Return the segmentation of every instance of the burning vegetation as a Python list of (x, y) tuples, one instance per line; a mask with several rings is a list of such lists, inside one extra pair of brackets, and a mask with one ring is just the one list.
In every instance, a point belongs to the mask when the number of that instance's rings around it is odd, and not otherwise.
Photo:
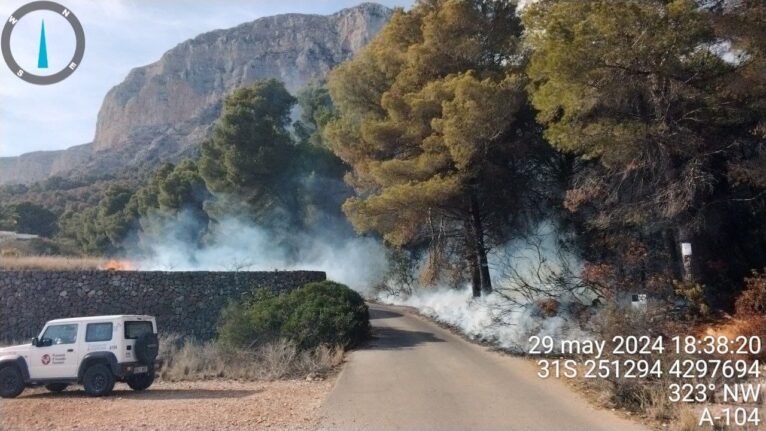
[(112, 259), (107, 261), (98, 268), (106, 271), (132, 271), (136, 270), (135, 265), (129, 261), (125, 260), (116, 260)]
[(136, 265), (127, 260), (108, 259), (92, 257), (37, 256), (23, 256), (21, 257), (4, 257), (0, 258), (0, 270), (31, 270), (54, 271), (133, 271), (137, 269)]

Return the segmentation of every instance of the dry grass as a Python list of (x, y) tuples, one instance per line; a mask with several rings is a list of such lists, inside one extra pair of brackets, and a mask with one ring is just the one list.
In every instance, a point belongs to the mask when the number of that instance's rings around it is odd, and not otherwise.
[[(705, 358), (724, 360), (723, 356), (708, 356), (673, 352), (667, 345), (665, 353), (648, 356), (624, 355), (616, 356), (607, 351), (602, 359), (611, 360), (640, 359), (650, 360), (660, 360), (663, 365), (663, 374), (661, 378), (654, 377), (641, 379), (612, 378), (606, 379), (585, 379), (581, 382), (589, 393), (593, 394), (598, 403), (608, 407), (622, 409), (641, 416), (657, 428), (664, 428), (682, 431), (689, 430), (705, 431), (711, 429), (697, 426), (700, 410), (683, 403), (673, 403), (669, 401), (669, 388), (672, 383), (711, 383), (710, 379), (685, 379), (673, 376), (668, 372), (672, 362), (690, 359), (695, 361)], [(643, 313), (615, 308), (605, 310), (599, 317), (598, 327), (601, 333), (599, 338), (609, 340), (615, 335), (634, 335), (651, 334), (653, 330), (665, 336), (667, 341), (674, 335), (727, 335), (731, 337), (747, 333), (749, 329), (763, 325), (763, 320), (745, 322), (738, 320), (715, 326), (707, 326), (704, 331), (690, 322), (674, 323), (663, 319), (661, 311), (651, 306)], [(713, 408), (720, 405), (715, 403), (713, 393), (708, 393), (712, 401), (703, 405)], [(739, 379), (729, 379), (731, 383)]]
[(24, 257), (6, 256), (0, 257), (0, 270), (38, 270), (61, 271), (97, 270), (103, 267), (107, 261), (106, 259), (90, 257), (81, 258), (73, 257), (49, 256), (28, 256)]
[[(185, 340), (179, 336), (161, 336), (161, 357), (166, 361), (160, 373), (160, 379), (168, 382), (199, 381), (215, 379), (250, 381), (269, 381), (289, 379), (303, 379), (307, 377), (320, 379), (335, 370), (343, 361), (345, 351), (341, 348), (333, 348), (326, 346), (321, 346), (310, 351), (300, 351), (294, 343), (282, 340), (264, 345), (252, 350), (230, 348), (220, 343), (213, 341), (203, 343)], [(0, 342), (0, 348), (29, 342)]]
[(216, 379), (224, 379), (253, 381), (306, 378), (308, 376), (321, 376), (330, 372), (343, 362), (344, 351), (340, 348), (321, 346), (311, 351), (300, 351), (294, 343), (284, 340), (266, 344), (252, 350), (235, 349), (214, 341), (203, 343), (186, 340), (173, 336), (165, 336), (161, 341), (162, 350), (161, 355), (165, 362), (159, 378), (170, 382)]
[(679, 409), (678, 416), (676, 423), (676, 427), (678, 431), (698, 431), (699, 429), (698, 423), (699, 417), (699, 413), (692, 408), (687, 406), (683, 406), (683, 407)]

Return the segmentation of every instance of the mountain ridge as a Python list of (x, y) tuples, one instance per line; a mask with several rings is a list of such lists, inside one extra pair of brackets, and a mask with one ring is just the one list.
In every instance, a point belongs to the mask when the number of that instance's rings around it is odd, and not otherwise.
[(0, 158), (0, 184), (30, 184), (50, 177), (90, 173), (113, 175), (138, 168), (149, 168), (166, 161), (175, 161), (194, 154), (199, 145), (208, 135), (219, 113), (223, 97), (235, 89), (263, 79), (280, 79), (293, 94), (311, 80), (323, 78), (335, 66), (348, 59), (371, 40), (389, 19), (393, 11), (385, 6), (369, 2), (328, 15), (319, 15), (291, 13), (265, 17), (230, 28), (210, 31), (180, 43), (163, 54), (156, 62), (132, 69), (123, 81), (108, 91), (99, 110), (94, 141), (64, 150), (29, 153), (16, 157)]

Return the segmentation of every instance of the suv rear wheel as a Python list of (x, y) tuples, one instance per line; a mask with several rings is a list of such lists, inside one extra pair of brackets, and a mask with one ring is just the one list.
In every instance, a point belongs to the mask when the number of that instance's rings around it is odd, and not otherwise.
[(68, 386), (68, 384), (64, 383), (53, 383), (45, 386), (46, 389), (50, 392), (55, 393), (59, 393), (64, 391)]
[(17, 366), (6, 366), (0, 370), (0, 397), (5, 398), (14, 398), (21, 394), (25, 387), (23, 377)]
[(126, 379), (126, 382), (130, 388), (136, 391), (143, 391), (149, 388), (153, 384), (155, 377), (154, 370), (150, 369), (148, 373), (132, 375)]
[(110, 369), (105, 364), (97, 364), (89, 367), (85, 372), (83, 376), (83, 385), (87, 395), (95, 397), (99, 397), (107, 395), (111, 393), (115, 384), (115, 378)]

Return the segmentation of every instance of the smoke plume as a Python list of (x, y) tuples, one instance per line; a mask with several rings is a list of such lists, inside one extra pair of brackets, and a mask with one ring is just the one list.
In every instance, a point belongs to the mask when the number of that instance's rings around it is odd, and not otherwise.
[[(139, 234), (139, 246), (128, 256), (140, 270), (183, 271), (238, 271), (311, 270), (326, 271), (329, 279), (346, 284), (368, 297), (375, 297), (382, 302), (413, 307), (432, 319), (455, 328), (470, 338), (490, 343), (508, 351), (525, 352), (531, 335), (551, 336), (557, 339), (588, 339), (588, 331), (582, 327), (577, 313), (584, 310), (573, 305), (588, 302), (587, 294), (559, 284), (579, 267), (579, 262), (572, 254), (562, 253), (556, 242), (562, 234), (550, 224), (543, 224), (528, 238), (511, 242), (491, 255), (491, 268), (497, 292), (473, 299), (470, 286), (458, 290), (443, 287), (429, 288), (418, 287), (406, 295), (389, 291), (375, 293), (372, 288), (385, 278), (389, 266), (385, 248), (378, 239), (356, 236), (344, 221), (330, 221), (311, 231), (282, 232), (261, 227), (244, 218), (229, 215), (207, 226), (194, 211), (183, 211), (171, 216), (152, 216), (142, 220), (142, 230)], [(557, 297), (555, 314), (541, 309), (539, 300)]]
[(386, 303), (414, 307), (423, 315), (454, 328), (471, 339), (488, 343), (510, 352), (521, 353), (528, 351), (528, 338), (533, 335), (542, 336), (550, 336), (556, 339), (583, 339), (590, 338), (589, 333), (580, 327), (573, 316), (564, 309), (558, 316), (544, 316), (537, 304), (532, 303), (520, 306), (510, 302), (500, 294), (496, 293), (473, 299), (471, 287), (460, 290), (451, 289), (417, 290), (411, 296), (405, 297), (383, 294), (379, 299)]
[(190, 211), (183, 211), (174, 216), (152, 217), (142, 220), (143, 229), (139, 236), (140, 246), (128, 255), (140, 270), (185, 271), (261, 271), (284, 270), (315, 270), (327, 272), (328, 278), (351, 286), (360, 291), (366, 291), (386, 270), (386, 257), (384, 248), (376, 239), (354, 236), (347, 227), (339, 223), (328, 223), (312, 232), (294, 231), (287, 235), (263, 228), (241, 218), (230, 216), (210, 225), (203, 237), (198, 240), (193, 233), (200, 231), (199, 218)]
[(562, 247), (562, 239), (567, 235), (551, 222), (543, 222), (528, 237), (511, 241), (490, 255), (490, 266), (492, 278), (495, 284), (495, 293), (473, 299), (471, 286), (458, 290), (443, 287), (414, 289), (411, 294), (403, 294), (395, 289), (380, 293), (378, 299), (385, 303), (413, 307), (426, 316), (456, 329), (470, 338), (492, 344), (502, 349), (519, 353), (527, 351), (529, 336), (550, 336), (557, 340), (566, 339), (580, 340), (592, 337), (586, 326), (594, 310), (584, 305), (593, 301), (593, 295), (575, 281), (583, 263), (576, 255)]

